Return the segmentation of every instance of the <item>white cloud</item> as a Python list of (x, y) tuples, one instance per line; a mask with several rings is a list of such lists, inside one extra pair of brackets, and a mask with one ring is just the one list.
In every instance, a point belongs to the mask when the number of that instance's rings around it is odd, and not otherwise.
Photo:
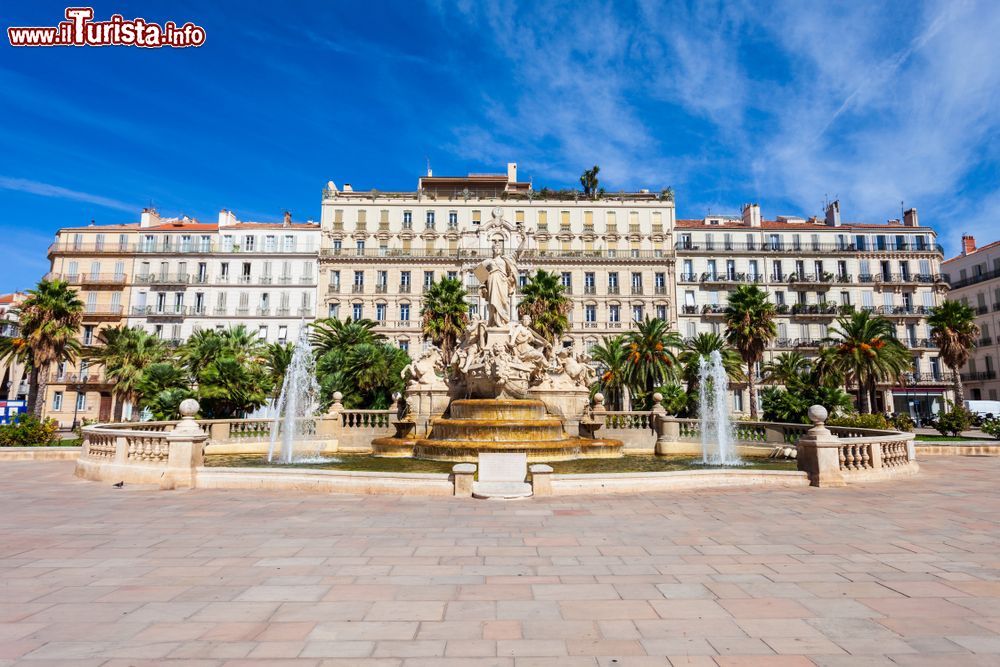
[(23, 192), (45, 197), (80, 201), (107, 208), (131, 212), (135, 212), (138, 207), (115, 199), (73, 190), (59, 186), (21, 178), (15, 178), (0, 176), (0, 189)]

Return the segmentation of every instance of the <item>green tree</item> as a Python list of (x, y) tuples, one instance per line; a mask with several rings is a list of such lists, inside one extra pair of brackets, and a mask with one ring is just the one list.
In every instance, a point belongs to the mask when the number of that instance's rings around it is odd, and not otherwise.
[(809, 359), (798, 351), (782, 352), (762, 367), (762, 381), (770, 384), (791, 385), (813, 371), (813, 366)]
[(244, 415), (258, 408), (268, 400), (272, 390), (270, 377), (266, 368), (266, 345), (255, 333), (241, 324), (222, 331), (204, 330), (196, 333), (189, 338), (179, 355), (193, 383), (197, 385), (197, 393), (202, 413), (209, 418), (231, 418)]
[(832, 365), (843, 373), (844, 377), (857, 383), (860, 409), (864, 413), (871, 413), (875, 400), (876, 385), (880, 381), (897, 380), (902, 373), (912, 368), (912, 360), (907, 349), (895, 338), (895, 325), (886, 318), (872, 315), (866, 311), (859, 311), (838, 318), (825, 343), (835, 351), (829, 354)]
[(265, 366), (272, 389), (271, 399), (277, 401), (280, 396), (287, 370), (290, 365), (294, 353), (295, 345), (291, 343), (272, 343), (267, 345), (265, 353)]
[(356, 344), (384, 342), (386, 337), (374, 330), (376, 325), (374, 321), (367, 319), (354, 320), (350, 318), (343, 320), (330, 318), (316, 321), (311, 328), (310, 341), (318, 358), (333, 350), (345, 351)]
[(598, 191), (598, 183), (599, 185), (598, 174), (601, 168), (595, 164), (592, 168), (584, 171), (580, 178), (580, 182), (583, 188), (583, 193), (585, 197), (596, 198)]
[(446, 277), (434, 282), (424, 294), (421, 312), (423, 335), (440, 348), (445, 365), (450, 364), (452, 354), (457, 341), (465, 331), (468, 324), (468, 305), (465, 299), (466, 290), (459, 279)]
[(927, 321), (930, 328), (931, 338), (939, 350), (940, 357), (953, 373), (956, 406), (964, 408), (964, 391), (960, 371), (967, 362), (980, 334), (980, 330), (975, 321), (976, 315), (972, 308), (958, 301), (945, 300), (942, 304), (932, 309)]
[(767, 300), (767, 294), (755, 285), (740, 285), (730, 295), (728, 304), (725, 310), (726, 332), (726, 341), (737, 350), (746, 365), (746, 376), (749, 393), (750, 415), (753, 420), (758, 418), (756, 365), (762, 360), (764, 351), (768, 344), (777, 336), (777, 328), (775, 323), (776, 307)]
[(558, 275), (540, 269), (531, 276), (521, 290), (521, 300), (518, 306), (519, 315), (528, 315), (531, 319), (531, 328), (548, 340), (555, 343), (569, 328), (568, 314), (571, 308), (570, 300), (564, 295), (565, 289)]
[(159, 421), (176, 419), (180, 416), (178, 410), (181, 401), (195, 396), (195, 392), (191, 390), (186, 370), (168, 361), (160, 361), (146, 366), (136, 381), (134, 389), (138, 408), (150, 410), (154, 419)]
[(34, 289), (28, 291), (28, 295), (18, 307), (19, 333), (18, 340), (5, 343), (0, 349), (0, 353), (7, 357), (29, 362), (29, 392), (26, 411), (40, 417), (44, 401), (46, 382), (46, 376), (42, 371), (48, 371), (51, 364), (59, 362), (73, 362), (82, 350), (78, 338), (84, 307), (76, 291), (70, 288), (66, 282), (58, 280), (51, 281), (43, 279)]
[(735, 350), (728, 345), (724, 337), (719, 334), (708, 332), (703, 332), (684, 342), (682, 352), (677, 356), (682, 369), (681, 376), (686, 383), (688, 393), (692, 392), (697, 389), (701, 359), (709, 357), (713, 351), (718, 351), (721, 355), (723, 367), (731, 381), (742, 381), (741, 358)]
[(666, 321), (647, 317), (641, 322), (636, 322), (627, 337), (628, 359), (626, 374), (629, 386), (639, 399), (647, 403), (656, 388), (676, 381), (678, 374), (678, 361), (673, 349), (683, 347), (683, 341), (677, 332), (672, 330)]
[(610, 409), (619, 409), (626, 410), (630, 409), (630, 394), (627, 374), (628, 368), (629, 348), (624, 336), (609, 337), (605, 336), (602, 342), (593, 346), (590, 352), (591, 359), (598, 365), (598, 378), (591, 390), (591, 394), (599, 392), (603, 393)]
[[(99, 345), (85, 350), (85, 356), (90, 360), (100, 363), (104, 368), (107, 379), (113, 383), (111, 391), (116, 400), (114, 412), (116, 422), (120, 421), (124, 402), (131, 402), (134, 406), (138, 405), (139, 399), (138, 384), (146, 368), (165, 359), (167, 352), (162, 340), (139, 327), (117, 326), (104, 329), (98, 335)], [(137, 418), (139, 412), (135, 411), (132, 418)]]

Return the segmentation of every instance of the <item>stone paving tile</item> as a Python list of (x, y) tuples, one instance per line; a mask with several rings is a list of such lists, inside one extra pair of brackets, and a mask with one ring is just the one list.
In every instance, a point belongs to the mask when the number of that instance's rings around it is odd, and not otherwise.
[(730, 489), (661, 494), (548, 498), (509, 503), (415, 497), (311, 495), (278, 492), (117, 490), (73, 478), (71, 463), (12, 462), (0, 468), (0, 665), (130, 665), (362, 667), (615, 667), (763, 665), (773, 666), (997, 665), (1000, 656), (1000, 459), (942, 458), (926, 461), (918, 478), (837, 489)]

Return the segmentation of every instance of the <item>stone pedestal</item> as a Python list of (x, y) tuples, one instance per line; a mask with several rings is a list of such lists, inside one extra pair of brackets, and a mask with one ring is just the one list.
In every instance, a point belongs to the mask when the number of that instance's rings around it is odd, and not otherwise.
[(533, 495), (538, 496), (548, 496), (552, 494), (551, 476), (553, 472), (553, 468), (546, 464), (534, 464), (529, 467), (532, 477), (532, 487)]
[(574, 436), (580, 434), (580, 423), (589, 408), (590, 398), (588, 389), (578, 386), (570, 388), (557, 388), (535, 387), (530, 392), (530, 398), (540, 400), (544, 403), (548, 413), (563, 420), (565, 431)]
[(454, 465), (452, 470), (454, 481), (454, 495), (457, 497), (471, 497), (475, 473), (477, 468), (476, 464), (468, 463), (461, 463)]
[(411, 434), (417, 437), (427, 436), (430, 432), (432, 420), (440, 417), (445, 413), (450, 403), (451, 397), (448, 387), (441, 388), (412, 388), (407, 391), (407, 403), (409, 411), (407, 417), (412, 420), (414, 425)]
[(823, 487), (834, 487), (845, 486), (846, 482), (840, 467), (840, 452), (838, 440), (824, 425), (828, 412), (823, 406), (815, 405), (809, 409), (808, 416), (814, 425), (797, 442), (797, 464), (798, 470), (807, 472), (812, 486)]
[(159, 482), (162, 489), (185, 488), (194, 488), (196, 469), (204, 465), (204, 446), (209, 436), (195, 423), (194, 416), (200, 407), (194, 399), (187, 399), (181, 403), (179, 410), (183, 416), (181, 422), (165, 436), (169, 444), (167, 467)]

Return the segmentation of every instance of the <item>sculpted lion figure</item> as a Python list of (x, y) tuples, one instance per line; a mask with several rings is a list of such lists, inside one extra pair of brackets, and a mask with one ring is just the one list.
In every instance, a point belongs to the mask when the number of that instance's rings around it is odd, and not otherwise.
[(439, 385), (442, 381), (436, 373), (444, 371), (444, 363), (439, 349), (434, 346), (430, 346), (415, 360), (402, 369), (401, 376), (405, 380), (409, 374), (409, 387)]

